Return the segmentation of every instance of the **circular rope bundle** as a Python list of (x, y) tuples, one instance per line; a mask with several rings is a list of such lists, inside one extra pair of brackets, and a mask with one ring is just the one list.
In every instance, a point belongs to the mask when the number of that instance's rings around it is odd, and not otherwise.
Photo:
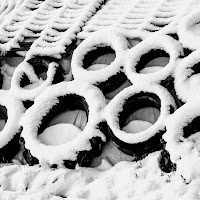
[[(98, 86), (103, 92), (105, 94), (112, 92), (124, 84), (125, 87), (131, 85), (123, 71), (123, 61), (120, 56), (124, 50), (127, 50), (129, 45), (127, 39), (119, 33), (111, 29), (112, 30), (104, 30), (98, 31), (83, 41), (75, 50), (72, 57), (72, 73), (75, 80), (86, 80)], [(107, 98), (113, 98), (114, 95), (111, 95)]]
[[(98, 156), (100, 154), (102, 145), (105, 141), (105, 137), (98, 125), (100, 121), (99, 113), (106, 105), (105, 99), (100, 91), (95, 87), (83, 82), (75, 81), (64, 82), (47, 87), (45, 91), (35, 99), (34, 104), (30, 109), (28, 109), (22, 121), (23, 130), (21, 136), (24, 140), (26, 153), (30, 154), (25, 157), (29, 159), (26, 161), (30, 164), (35, 164), (38, 162), (42, 164), (47, 163), (50, 165), (64, 165), (69, 168), (74, 168), (77, 163), (82, 166), (90, 166), (90, 162), (94, 156)], [(63, 143), (54, 145), (54, 144), (45, 143), (40, 136), (49, 128), (53, 128), (57, 125), (61, 126), (65, 125), (75, 125), (80, 134), (74, 134), (74, 132), (70, 132), (70, 127), (64, 129), (66, 134), (71, 135), (70, 140)], [(58, 132), (58, 138), (59, 136), (59, 132), (62, 131), (59, 127)], [(82, 121), (76, 123), (75, 120)], [(53, 134), (55, 134), (56, 128)], [(37, 159), (33, 159), (34, 156)]]
[(199, 105), (198, 101), (189, 101), (180, 108), (172, 115), (170, 116), (166, 122), (166, 128), (167, 130), (163, 137), (166, 142), (166, 148), (169, 152), (171, 157), (172, 162), (176, 163), (176, 162), (182, 158), (183, 158), (188, 155), (192, 155), (192, 152), (197, 151), (199, 156), (200, 154), (200, 144), (199, 146), (200, 128), (199, 124), (200, 118), (200, 112)]
[(182, 18), (184, 19), (180, 20), (178, 26), (177, 31), (179, 38), (180, 43), (186, 48), (194, 50), (199, 48), (200, 46), (199, 42), (196, 42), (200, 39), (199, 32), (199, 23), (200, 13), (199, 9), (196, 9), (196, 10), (190, 13), (184, 17)]
[(175, 102), (173, 98), (170, 94), (164, 87), (144, 82), (143, 84), (131, 86), (125, 89), (114, 98), (108, 105), (105, 112), (105, 117), (110, 128), (110, 135), (109, 135), (111, 139), (121, 151), (129, 155), (133, 156), (133, 160), (139, 160), (141, 159), (150, 153), (161, 149), (162, 145), (160, 142), (162, 135), (165, 131), (165, 127), (164, 122), (169, 115), (175, 111), (176, 107)]
[(18, 66), (14, 72), (11, 83), (11, 89), (13, 94), (21, 99), (33, 99), (43, 91), (45, 87), (51, 84), (60, 82), (64, 80), (63, 75), (62, 77), (62, 72), (57, 63), (48, 61), (44, 59), (35, 57), (35, 58), (30, 59), (29, 61), (25, 61), (18, 65)]
[(193, 52), (188, 56), (182, 59), (179, 63), (175, 71), (175, 88), (179, 97), (180, 98), (185, 102), (186, 102), (193, 99), (197, 96), (199, 95), (197, 91), (199, 90), (200, 83), (199, 80), (200, 56), (200, 51), (198, 50), (197, 50)]
[(22, 102), (14, 98), (13, 98), (11, 93), (1, 89), (0, 94), (0, 162), (4, 163), (5, 162), (11, 162), (12, 158), (17, 154), (20, 149), (19, 142), (19, 135), (21, 131), (20, 129), (19, 120), (24, 113), (25, 109)]
[(125, 71), (127, 76), (132, 82), (136, 82), (140, 80), (147, 80), (151, 82), (159, 82), (168, 79), (172, 74), (174, 70), (176, 65), (176, 61), (182, 52), (181, 45), (175, 40), (169, 36), (160, 35), (156, 35), (146, 39), (130, 50), (128, 56), (127, 54), (126, 60)]

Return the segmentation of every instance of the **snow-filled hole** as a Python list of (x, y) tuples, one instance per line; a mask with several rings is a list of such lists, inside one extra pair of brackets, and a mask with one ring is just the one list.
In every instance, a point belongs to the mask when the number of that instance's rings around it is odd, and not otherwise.
[(124, 103), (122, 112), (119, 113), (119, 124), (120, 128), (126, 132), (135, 133), (137, 133), (143, 131), (147, 129), (155, 123), (158, 119), (160, 115), (160, 112), (161, 102), (158, 96), (152, 93), (146, 93), (142, 92), (140, 93), (135, 95), (128, 98)]
[(0, 105), (0, 131), (2, 131), (6, 123), (8, 118), (7, 114), (7, 110), (5, 106)]
[(100, 47), (96, 47), (96, 49), (94, 49), (88, 52), (85, 56), (83, 62), (83, 68), (88, 70), (90, 71), (94, 71), (99, 70), (106, 67), (112, 63), (115, 59), (116, 55), (115, 56), (115, 52), (111, 47), (107, 46), (98, 46)]
[(200, 116), (195, 117), (197, 118), (192, 119), (192, 121), (188, 123), (184, 128), (183, 126), (183, 137), (186, 138), (187, 138), (198, 132), (200, 132)]
[(48, 145), (59, 145), (70, 141), (77, 137), (85, 127), (87, 123), (88, 119), (89, 110), (88, 109), (88, 105), (84, 98), (78, 95), (74, 94), (68, 94), (70, 95), (62, 96), (58, 97), (59, 103), (53, 106), (47, 114), (43, 118), (40, 126), (38, 129), (38, 136), (40, 140), (44, 143)]
[(125, 74), (122, 72), (118, 72), (118, 73), (112, 76), (105, 81), (100, 83), (95, 84), (96, 86), (100, 88), (104, 95), (107, 99), (111, 99), (113, 98), (120, 92), (125, 88), (131, 86), (132, 84), (127, 78)]
[(160, 70), (168, 64), (169, 60), (169, 54), (162, 50), (158, 49), (154, 50), (152, 48), (152, 50), (145, 54), (141, 56), (141, 57), (137, 65), (136, 66), (136, 71), (137, 73), (146, 74), (152, 73), (156, 72)]

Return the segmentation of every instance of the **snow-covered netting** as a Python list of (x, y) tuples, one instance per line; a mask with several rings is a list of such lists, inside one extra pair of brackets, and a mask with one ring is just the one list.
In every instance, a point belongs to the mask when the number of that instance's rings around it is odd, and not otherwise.
[(200, 128), (199, 95), (199, 26), (200, 16), (199, 12), (200, 0), (49, 0), (0, 0), (0, 159), (0, 199), (39, 199), (43, 200), (50, 199), (106, 199), (110, 200), (119, 199), (156, 200), (154, 199), (173, 200), (200, 199), (199, 186), (200, 175), (199, 168), (199, 137)]

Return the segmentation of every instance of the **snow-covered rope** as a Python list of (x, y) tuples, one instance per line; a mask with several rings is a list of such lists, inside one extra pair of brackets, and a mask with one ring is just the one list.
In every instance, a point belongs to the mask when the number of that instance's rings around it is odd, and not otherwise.
[[(31, 155), (37, 158), (41, 165), (47, 163), (51, 165), (55, 164), (60, 166), (64, 164), (67, 167), (75, 167), (76, 163), (84, 166), (84, 163), (90, 162), (95, 155), (98, 156), (100, 152), (102, 143), (105, 142), (105, 136), (98, 127), (98, 125), (101, 121), (101, 117), (100, 115), (101, 111), (106, 105), (105, 99), (100, 91), (95, 87), (87, 83), (76, 81), (69, 82), (64, 82), (47, 87), (44, 92), (35, 99), (33, 106), (29, 108), (23, 117), (22, 124), (23, 130), (21, 136), (25, 141), (25, 147), (30, 151)], [(55, 146), (44, 144), (39, 137), (48, 126), (50, 128), (54, 125), (63, 125), (63, 123), (67, 126), (71, 122), (67, 120), (70, 116), (67, 117), (67, 112), (71, 112), (77, 110), (76, 109), (85, 111), (87, 115), (87, 122), (84, 128), (80, 123), (79, 130), (81, 129), (80, 134), (76, 134), (72, 132), (66, 133), (68, 128), (65, 128), (65, 136), (72, 134), (71, 135), (71, 141)], [(58, 137), (63, 137), (58, 133), (62, 131), (60, 128), (57, 133)]]
[[(151, 152), (158, 150), (162, 148), (160, 141), (162, 135), (165, 131), (165, 121), (176, 109), (175, 101), (169, 92), (163, 87), (159, 85), (143, 81), (142, 83), (138, 82), (138, 83), (125, 89), (118, 94), (115, 98), (110, 101), (104, 112), (104, 116), (111, 130), (110, 135), (111, 140), (115, 143), (120, 150), (129, 155), (133, 156), (133, 160), (140, 160)], [(131, 127), (131, 123), (136, 123), (134, 124)]]

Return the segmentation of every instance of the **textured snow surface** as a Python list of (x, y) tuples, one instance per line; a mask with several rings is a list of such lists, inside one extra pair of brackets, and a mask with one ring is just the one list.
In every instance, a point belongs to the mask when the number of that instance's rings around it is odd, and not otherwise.
[(195, 179), (191, 182), (187, 183), (176, 173), (161, 175), (161, 171), (156, 164), (158, 152), (155, 152), (140, 162), (138, 163), (133, 163), (125, 161), (118, 163), (113, 167), (105, 171), (98, 169), (81, 168), (79, 167), (74, 170), (66, 169), (62, 168), (55, 170), (47, 168), (43, 168), (36, 166), (32, 167), (12, 165), (0, 168), (1, 173), (0, 178), (1, 187), (0, 190), (1, 199), (20, 199), (18, 200), (27, 199), (37, 199), (41, 200), (54, 199), (54, 200), (67, 199), (106, 199), (110, 200), (115, 199), (125, 200), (132, 199), (146, 199), (150, 200), (161, 199), (166, 200), (170, 199), (183, 200), (194, 199), (196, 200), (200, 198), (199, 189), (200, 185), (199, 176), (200, 174), (196, 173)]
[[(200, 92), (199, 70), (200, 64), (200, 19), (200, 0), (56, 0), (0, 0), (0, 161), (0, 200), (58, 200), (62, 199), (77, 200), (191, 200), (200, 200)], [(169, 158), (161, 156), (163, 151), (168, 152), (175, 167), (174, 171), (167, 173), (160, 170), (165, 168), (170, 169)], [(27, 162), (32, 162), (32, 166), (28, 166)]]

